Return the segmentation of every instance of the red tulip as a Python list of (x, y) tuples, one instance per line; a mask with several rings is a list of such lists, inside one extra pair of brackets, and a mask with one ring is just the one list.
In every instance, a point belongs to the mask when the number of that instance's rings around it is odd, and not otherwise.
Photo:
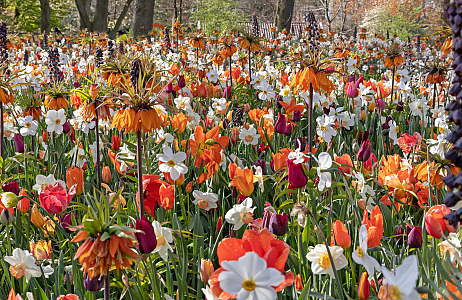
[(370, 157), (371, 155), (371, 144), (369, 139), (365, 141), (364, 141), (361, 146), (358, 152), (357, 156), (358, 160), (363, 162), (367, 161)]
[(367, 272), (363, 272), (360, 278), (360, 280), (358, 290), (358, 296), (360, 300), (365, 300), (369, 298), (370, 294), (370, 285)]
[(287, 130), (287, 126), (286, 117), (284, 114), (278, 113), (278, 118), (275, 125), (275, 130), (276, 132), (281, 134), (285, 134), (286, 130)]
[(76, 193), (77, 184), (74, 184), (66, 194), (66, 190), (59, 183), (55, 183), (53, 186), (49, 185), (42, 191), (40, 193), (39, 198), (40, 204), (45, 210), (51, 214), (59, 214), (66, 210), (70, 203), (73, 197)]

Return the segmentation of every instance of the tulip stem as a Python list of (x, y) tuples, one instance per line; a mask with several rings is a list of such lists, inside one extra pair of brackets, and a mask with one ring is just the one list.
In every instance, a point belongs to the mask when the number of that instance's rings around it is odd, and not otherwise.
[(353, 264), (352, 257), (351, 253), (350, 248), (348, 248), (346, 249), (348, 260), (349, 260), (352, 276), (353, 285), (352, 285), (354, 290), (356, 287), (356, 279), (355, 270), (353, 268)]
[[(0, 148), (0, 154), (3, 161), (4, 158), (4, 126), (3, 109), (3, 103), (0, 103), (0, 133), (1, 137)], [(2, 168), (2, 175), (3, 173), (3, 166)]]
[(145, 215), (144, 202), (143, 187), (142, 160), (142, 145), (141, 134), (141, 130), (136, 131), (137, 137), (137, 162), (138, 182), (139, 206), (140, 206), (140, 218)]
[(107, 271), (107, 275), (103, 277), (104, 279), (104, 300), (110, 300), (110, 282), (109, 271), (110, 267), (108, 264)]
[(391, 94), (391, 103), (393, 103), (393, 99), (394, 87), (394, 81), (396, 66), (394, 66), (392, 70), (392, 79)]

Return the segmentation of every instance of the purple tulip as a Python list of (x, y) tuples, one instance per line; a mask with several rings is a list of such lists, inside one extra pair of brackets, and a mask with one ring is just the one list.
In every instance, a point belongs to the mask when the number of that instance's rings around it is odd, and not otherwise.
[(377, 101), (377, 106), (379, 110), (381, 110), (385, 109), (386, 105), (385, 101), (381, 98), (380, 97)]
[(306, 137), (302, 137), (304, 138), (295, 138), (294, 143), (295, 150), (296, 149), (300, 149), (300, 151), (304, 151), (306, 148)]
[(88, 274), (85, 274), (84, 277), (84, 286), (86, 290), (91, 291), (98, 291), (102, 289), (105, 279), (105, 278), (104, 274), (100, 279), (100, 276), (96, 276), (91, 279), (89, 278)]
[(422, 246), (423, 241), (422, 234), (420, 226), (415, 226), (415, 227), (411, 229), (410, 233), (409, 233), (407, 242), (410, 248), (421, 248)]
[(271, 216), (269, 223), (269, 227), (268, 229), (274, 234), (278, 236), (282, 236), (285, 235), (288, 229), (288, 219), (289, 215), (284, 212), (281, 214), (272, 213)]
[(286, 132), (285, 130), (284, 135), (289, 136), (291, 136), (292, 132), (292, 124), (290, 123), (286, 125)]
[(70, 132), (71, 128), (69, 122), (66, 121), (63, 125), (63, 132), (66, 133)]
[(369, 139), (365, 141), (364, 141), (361, 146), (358, 152), (357, 157), (359, 161), (363, 161), (364, 162), (368, 160), (370, 158), (371, 154), (371, 144)]
[(157, 243), (156, 236), (154, 232), (154, 229), (151, 223), (147, 221), (146, 217), (143, 216), (141, 220), (136, 220), (136, 229), (139, 230), (143, 231), (143, 233), (136, 233), (136, 237), (138, 241), (139, 245), (139, 249), (141, 253), (150, 253), (157, 247)]
[(258, 160), (254, 162), (254, 166), (257, 167), (257, 166), (261, 167), (262, 173), (263, 175), (267, 175), (267, 171), (266, 162), (265, 160)]
[(403, 243), (403, 237), (405, 232), (403, 228), (400, 226), (399, 228), (398, 226), (395, 232), (395, 236), (394, 239), (396, 244), (398, 245), (402, 245)]
[(72, 132), (67, 133), (69, 134), (69, 138), (73, 143), (75, 140), (75, 134), (76, 133)]
[(167, 93), (171, 93), (173, 90), (173, 84), (174, 83), (170, 82), (169, 83), (165, 89), (166, 94)]
[(283, 134), (286, 132), (287, 128), (287, 124), (286, 117), (284, 114), (278, 113), (278, 118), (275, 125), (275, 131), (278, 133)]
[[(72, 214), (68, 213), (64, 213), (59, 219), (60, 224), (64, 230), (68, 233), (71, 233), (70, 227), (72, 226)], [(73, 213), (75, 219), (76, 219), (76, 215), (77, 214)]]
[(348, 86), (347, 91), (346, 93), (347, 97), (351, 98), (355, 98), (359, 95), (359, 91), (355, 84), (354, 83), (350, 83)]
[(24, 145), (24, 141), (19, 133), (15, 133), (17, 134), (14, 134), (14, 144), (15, 142), (16, 151), (20, 153), (24, 153), (25, 150)]
[(231, 86), (226, 86), (225, 91), (224, 89), (223, 97), (227, 99), (230, 99), (231, 95)]
[(184, 75), (180, 75), (178, 79), (178, 85), (181, 89), (182, 88), (186, 86), (186, 83)]
[(292, 121), (297, 122), (299, 122), (301, 119), (301, 112), (299, 110), (296, 110), (292, 111)]
[(8, 184), (2, 185), (3, 192), (11, 192), (18, 196), (19, 196), (20, 190), (18, 183), (17, 184), (16, 180), (13, 180), (13, 181), (6, 183)]

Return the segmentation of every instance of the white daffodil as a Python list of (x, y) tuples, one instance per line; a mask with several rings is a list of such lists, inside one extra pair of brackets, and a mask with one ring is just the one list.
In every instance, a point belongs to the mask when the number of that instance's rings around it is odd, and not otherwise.
[(224, 98), (212, 98), (213, 103), (212, 104), (212, 108), (217, 110), (218, 111), (222, 111), (226, 109), (227, 100)]
[(63, 126), (66, 121), (65, 110), (63, 109), (59, 109), (58, 111), (54, 110), (50, 110), (47, 112), (45, 121), (47, 125), (47, 129), (48, 133), (55, 132), (59, 134), (63, 132)]
[(216, 82), (218, 79), (219, 78), (218, 73), (217, 71), (212, 69), (213, 70), (209, 70), (206, 75), (208, 80), (211, 82)]
[(301, 152), (301, 150), (302, 149), (298, 148), (296, 150), (289, 153), (288, 158), (288, 159), (293, 160), (293, 163), (297, 164), (304, 163), (305, 159), (307, 156), (305, 153)]
[(397, 300), (419, 300), (421, 299), (415, 287), (419, 274), (418, 265), (418, 261), (416, 256), (412, 255), (404, 259), (401, 265), (397, 267), (394, 273), (386, 268), (382, 268), (382, 272), (385, 278), (386, 282), (386, 287), (388, 294), (392, 296), (392, 299)]
[[(5, 256), (3, 259), (11, 265), (9, 269), (12, 275), (16, 278), (22, 278), (25, 274), (26, 282), (29, 282), (31, 277), (42, 277), (42, 272), (39, 266), (36, 265), (36, 258), (28, 251), (17, 248), (12, 251), (13, 256)], [(54, 270), (51, 266), (43, 266), (42, 269), (45, 277), (48, 278), (49, 275), (53, 274)]]
[(275, 93), (273, 90), (271, 85), (265, 81), (264, 81), (257, 87), (256, 88), (261, 91), (260, 92), (258, 95), (258, 98), (263, 101), (272, 99), (275, 97)]
[(117, 160), (121, 162), (120, 169), (123, 172), (125, 172), (129, 166), (129, 164), (124, 160), (131, 160), (135, 159), (135, 155), (134, 153), (130, 151), (127, 144), (123, 144), (121, 148), (120, 146), (120, 150), (116, 157), (117, 157)]
[[(94, 143), (89, 145), (90, 154), (94, 159), (96, 162), (96, 151), (97, 153), (96, 144), (97, 146), (96, 141)], [(102, 153), (101, 149), (103, 149), (103, 144), (100, 140), (99, 146), (100, 150), (100, 159), (102, 159)]]
[(242, 128), (240, 133), (239, 135), (239, 139), (243, 140), (244, 144), (247, 145), (256, 145), (258, 144), (258, 140), (260, 136), (256, 129), (255, 129), (253, 125), (248, 128), (250, 129)]
[(245, 224), (250, 223), (253, 219), (253, 212), (255, 209), (255, 207), (252, 207), (253, 201), (252, 199), (248, 197), (241, 204), (237, 204), (232, 207), (225, 215), (225, 219), (228, 223), (233, 224), (233, 230), (238, 230)]
[(367, 229), (365, 225), (362, 225), (360, 229), (359, 236), (359, 245), (356, 250), (352, 255), (353, 259), (355, 262), (364, 266), (370, 277), (374, 277), (374, 270), (380, 271), (381, 267), (379, 263), (373, 257), (369, 256), (367, 252), (368, 248), (367, 239)]
[(397, 126), (395, 121), (394, 120), (390, 120), (388, 123), (389, 129), (389, 136), (391, 140), (392, 138), (394, 146), (395, 145), (398, 145), (398, 140), (399, 126)]
[(329, 251), (332, 257), (333, 262), (330, 259), (329, 255), (327, 251), (327, 246), (322, 244), (317, 244), (315, 248), (306, 255), (307, 259), (312, 262), (311, 267), (314, 274), (318, 275), (323, 274), (329, 274), (333, 278), (335, 278), (335, 274), (332, 267), (332, 262), (335, 267), (337, 271), (343, 268), (348, 265), (348, 261), (343, 254), (343, 248), (336, 246), (329, 247)]
[(457, 262), (462, 265), (462, 260), (461, 245), (460, 241), (458, 238), (456, 233), (449, 233), (448, 239), (438, 244), (440, 248), (441, 253), (449, 252), (450, 258), (452, 263)]
[(177, 108), (183, 110), (191, 108), (190, 101), (192, 100), (188, 97), (184, 97), (181, 95), (178, 96), (178, 97), (174, 99), (174, 102)]
[(32, 136), (36, 134), (36, 131), (38, 127), (38, 122), (34, 120), (32, 116), (28, 116), (24, 117), (18, 118), (18, 123), (22, 128), (20, 129), (20, 133), (22, 136), (26, 136), (30, 135)]
[(81, 168), (82, 168), (85, 163), (87, 160), (86, 159), (85, 150), (79, 147), (79, 145), (76, 145), (69, 153), (70, 156), (76, 167)]
[(437, 140), (432, 139), (428, 139), (428, 144), (430, 147), (429, 152), (434, 155), (437, 154), (441, 157), (444, 157), (446, 140), (445, 141), (445, 136), (444, 134), (440, 134), (437, 136)]
[(218, 300), (219, 298), (215, 296), (214, 295), (212, 291), (211, 290), (209, 285), (206, 286), (208, 287), (204, 288), (206, 289), (202, 288), (202, 291), (206, 299), (207, 300)]
[(164, 261), (168, 261), (168, 251), (174, 252), (170, 244), (171, 243), (173, 242), (173, 237), (170, 229), (165, 227), (162, 227), (160, 223), (159, 222), (154, 220), (152, 223), (156, 237), (157, 242), (157, 246), (153, 252), (154, 253), (158, 252), (161, 257)]
[(5, 122), (4, 125), (3, 132), (4, 138), (5, 136), (8, 140), (12, 140), (14, 138), (14, 134), (17, 134), (18, 132), (17, 128), (11, 123), (9, 122)]
[(426, 115), (429, 109), (429, 107), (426, 99), (422, 98), (418, 98), (409, 104), (409, 108), (411, 109), (412, 115), (421, 117), (422, 118)]
[(359, 192), (361, 197), (360, 201), (357, 201), (360, 203), (358, 203), (361, 209), (366, 209), (370, 212), (371, 212), (375, 205), (373, 201), (375, 197), (375, 193), (374, 189), (370, 186), (368, 185), (364, 185), (360, 192)]
[(331, 117), (324, 115), (322, 116), (317, 117), (316, 121), (318, 124), (316, 134), (320, 137), (327, 143), (331, 142), (332, 137), (337, 135), (337, 131), (331, 126), (335, 125), (335, 117)]
[(192, 192), (195, 199), (193, 202), (194, 204), (198, 204), (200, 208), (206, 210), (204, 211), (208, 211), (211, 209), (217, 208), (218, 195), (214, 193), (206, 193), (196, 190)]
[(159, 167), (160, 172), (169, 173), (172, 180), (177, 180), (181, 174), (186, 174), (188, 170), (187, 166), (182, 163), (186, 158), (186, 154), (183, 152), (179, 152), (174, 154), (172, 148), (168, 146), (163, 146), (163, 154), (157, 154), (157, 158), (161, 163)]
[(220, 272), (218, 279), (220, 283), (220, 288), (232, 295), (237, 295), (237, 300), (252, 299), (258, 299), (273, 300), (277, 299), (277, 294), (274, 288), (283, 282), (285, 277), (281, 273), (280, 271), (274, 268), (268, 268), (266, 261), (254, 252), (248, 252), (236, 261), (223, 261), (221, 264), (225, 271)]
[(323, 152), (319, 154), (317, 161), (318, 161), (317, 174), (319, 178), (318, 189), (319, 191), (323, 191), (326, 186), (328, 189), (331, 185), (332, 180), (331, 177), (331, 173), (323, 171), (326, 170), (332, 167), (332, 159), (328, 153), (327, 152)]
[(48, 185), (54, 185), (57, 181), (62, 187), (66, 187), (66, 185), (64, 181), (55, 179), (53, 174), (46, 176), (40, 174), (36, 176), (36, 184), (31, 187), (39, 193), (45, 189)]
[(260, 189), (263, 194), (264, 190), (264, 178), (263, 171), (261, 166), (254, 166), (255, 170), (254, 175), (254, 179), (257, 179), (257, 181), (259, 184)]

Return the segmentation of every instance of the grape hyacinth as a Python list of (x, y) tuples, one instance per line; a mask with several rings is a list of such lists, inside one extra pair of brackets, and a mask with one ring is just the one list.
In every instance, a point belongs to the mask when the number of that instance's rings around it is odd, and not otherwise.
[(139, 59), (133, 60), (130, 72), (131, 80), (132, 84), (134, 87), (138, 87), (139, 86), (139, 82), (138, 82), (140, 78), (143, 78), (143, 71), (141, 65), (141, 60)]
[(96, 65), (98, 68), (101, 67), (101, 66), (103, 62), (103, 52), (101, 48), (98, 48), (96, 51), (95, 57), (95, 61)]
[[(460, 37), (462, 26), (462, 9), (460, 8), (462, 1), (459, 0), (445, 6), (445, 13), (451, 27), (453, 36), (453, 60), (452, 65), (455, 74), (452, 83), (453, 84), (449, 91), (450, 95), (457, 97), (446, 106), (446, 111), (450, 112), (448, 119), (456, 125), (446, 138), (449, 142), (453, 143), (453, 147), (445, 154), (445, 158), (451, 161), (457, 167), (462, 168), (462, 105), (461, 101), (462, 97), (462, 38)], [(446, 206), (460, 208), (448, 214), (444, 217), (452, 226), (457, 226), (461, 220), (462, 212), (461, 204), (462, 198), (462, 176), (460, 172), (456, 175), (451, 173), (442, 179), (446, 185), (451, 191), (446, 194), (444, 200)]]
[(59, 52), (57, 48), (53, 48), (47, 51), (49, 56), (50, 68), (50, 70), (52, 74), (55, 81), (58, 82), (60, 78), (59, 79), (58, 73), (59, 75)]

